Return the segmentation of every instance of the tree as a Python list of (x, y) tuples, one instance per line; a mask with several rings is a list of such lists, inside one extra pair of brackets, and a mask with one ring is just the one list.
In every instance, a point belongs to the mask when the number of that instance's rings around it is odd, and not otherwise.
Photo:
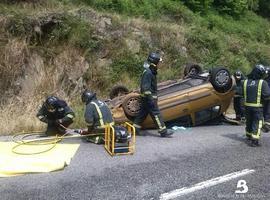
[(198, 12), (203, 12), (203, 13), (207, 12), (208, 9), (212, 7), (212, 4), (214, 0), (182, 0), (186, 6), (190, 8), (192, 10)]
[(270, 17), (270, 4), (269, 0), (259, 0), (259, 7), (258, 14), (259, 14), (266, 17)]
[(249, 0), (247, 1), (248, 5), (248, 9), (254, 11), (258, 10), (259, 6), (259, 0)]
[(214, 5), (217, 9), (220, 12), (228, 14), (232, 16), (239, 16), (243, 14), (248, 8), (248, 0), (237, 0), (239, 1), (233, 0), (214, 0)]

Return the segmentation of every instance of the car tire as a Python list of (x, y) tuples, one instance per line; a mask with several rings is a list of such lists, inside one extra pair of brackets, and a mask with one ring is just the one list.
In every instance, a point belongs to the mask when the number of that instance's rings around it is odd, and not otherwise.
[(115, 86), (111, 89), (111, 90), (109, 94), (110, 99), (114, 99), (113, 98), (127, 94), (129, 92), (128, 88), (122, 85), (117, 85)]
[(200, 65), (192, 63), (189, 63), (189, 65), (188, 63), (184, 69), (184, 75), (185, 77), (189, 75), (198, 75), (202, 73), (202, 67)]
[(230, 90), (232, 86), (232, 79), (229, 70), (224, 67), (215, 67), (217, 68), (213, 68), (210, 72), (210, 81), (213, 86), (217, 92), (224, 93)]
[(129, 119), (132, 118), (136, 117), (139, 113), (141, 109), (141, 99), (140, 94), (136, 93), (131, 93), (127, 95), (123, 101), (122, 106), (124, 111), (126, 115)]

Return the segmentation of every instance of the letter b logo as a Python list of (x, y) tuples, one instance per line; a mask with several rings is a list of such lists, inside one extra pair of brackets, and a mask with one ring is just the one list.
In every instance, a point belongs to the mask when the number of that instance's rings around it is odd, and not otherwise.
[(239, 180), (237, 184), (237, 188), (243, 188), (239, 190), (234, 191), (236, 192), (234, 193), (241, 193), (239, 194), (247, 193), (248, 192), (248, 188), (247, 184), (245, 180)]

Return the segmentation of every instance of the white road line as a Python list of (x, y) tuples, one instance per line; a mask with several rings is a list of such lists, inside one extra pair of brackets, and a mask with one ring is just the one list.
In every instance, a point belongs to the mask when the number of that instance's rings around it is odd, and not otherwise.
[(215, 178), (202, 182), (201, 182), (190, 187), (184, 187), (180, 189), (177, 189), (167, 193), (165, 193), (160, 196), (160, 200), (168, 200), (176, 198), (180, 196), (182, 196), (189, 193), (195, 192), (195, 191), (210, 187), (218, 184), (223, 183), (230, 180), (255, 172), (255, 170), (251, 169), (244, 169), (244, 170), (236, 172), (222, 176)]

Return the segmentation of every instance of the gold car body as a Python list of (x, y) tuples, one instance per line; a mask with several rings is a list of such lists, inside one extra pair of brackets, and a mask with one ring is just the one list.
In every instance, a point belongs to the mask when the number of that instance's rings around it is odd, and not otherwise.
[[(182, 89), (177, 87), (185, 84), (192, 80), (188, 79), (173, 81), (169, 81), (162, 83), (158, 85), (158, 105), (160, 109), (163, 120), (166, 122), (185, 116), (189, 116), (191, 120), (192, 126), (201, 125), (203, 120), (198, 121), (197, 116), (205, 114), (201, 111), (212, 109), (217, 109), (215, 115), (213, 115), (213, 119), (214, 118), (221, 115), (226, 112), (229, 106), (234, 95), (234, 90), (233, 90), (235, 83), (234, 79), (232, 77), (232, 86), (227, 92), (223, 93), (216, 91), (212, 85), (209, 81), (201, 80), (194, 80), (197, 81), (197, 85)], [(126, 115), (123, 108), (123, 104), (129, 97), (139, 98), (140, 94), (136, 91), (123, 96), (117, 97), (107, 103), (111, 109), (114, 119), (116, 123), (122, 123), (130, 120)], [(149, 115), (145, 120), (142, 125), (145, 128), (150, 128), (154, 126), (153, 121)], [(138, 101), (131, 102), (131, 104), (138, 104)], [(137, 105), (131, 105), (136, 107)]]

